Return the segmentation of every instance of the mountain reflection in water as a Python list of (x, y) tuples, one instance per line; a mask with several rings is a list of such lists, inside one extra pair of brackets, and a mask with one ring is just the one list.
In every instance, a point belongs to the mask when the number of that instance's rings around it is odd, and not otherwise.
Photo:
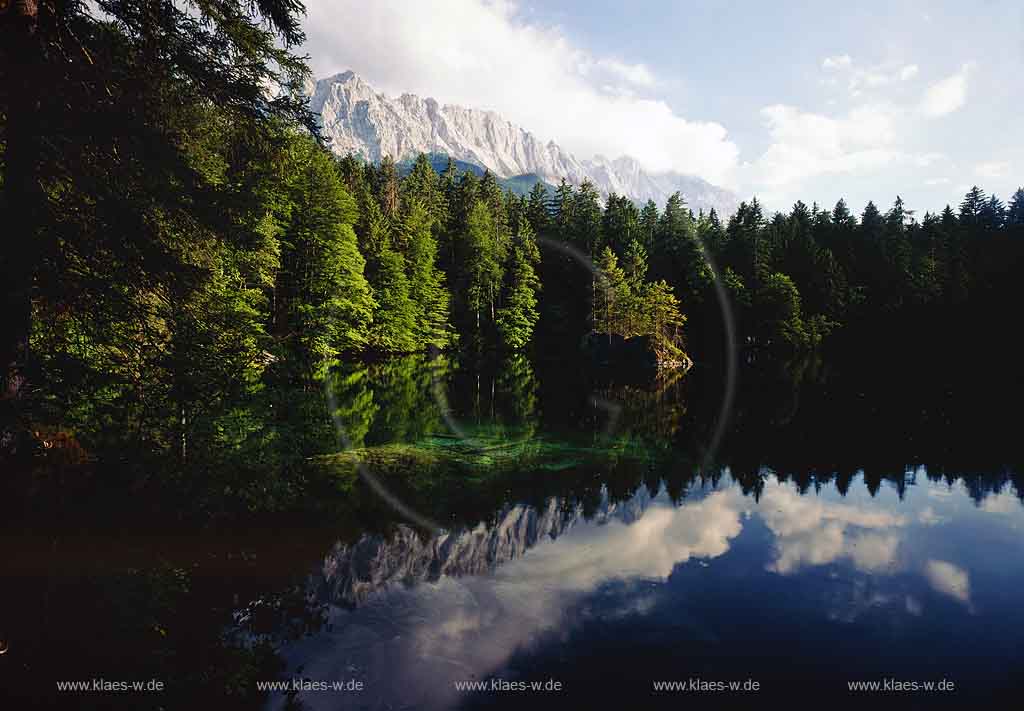
[[(983, 698), (1019, 686), (1010, 659), (1020, 669), (1024, 614), (1015, 593), (1024, 581), (1024, 509), (1009, 488), (974, 503), (963, 483), (950, 484), (912, 475), (903, 496), (891, 485), (873, 495), (859, 476), (842, 496), (831, 484), (809, 493), (769, 475), (756, 498), (729, 477), (693, 487), (684, 501), (676, 505), (663, 486), (655, 494), (642, 485), (632, 497), (616, 503), (602, 489), (601, 504), (587, 517), (578, 501), (554, 496), (541, 506), (507, 505), (486, 524), (455, 529), (428, 537), (400, 524), (392, 535), (364, 535), (351, 544), (337, 543), (308, 582), (312, 597), (329, 605), (327, 630), (284, 647), (290, 673), (313, 680), (359, 679), (366, 685), (362, 693), (312, 692), (298, 694), (308, 708), (444, 708), (501, 703), (538, 705), (555, 702), (554, 697), (502, 698), (499, 693), (459, 691), (455, 683), (470, 680), (561, 680), (568, 700), (607, 700), (607, 693), (651, 696), (653, 679), (758, 679), (765, 694), (792, 692), (782, 686), (798, 679), (805, 688), (844, 693), (846, 679), (899, 677), (959, 681), (962, 694)], [(602, 692), (599, 682), (613, 679), (615, 688)], [(273, 696), (269, 706), (280, 708), (285, 698)]]

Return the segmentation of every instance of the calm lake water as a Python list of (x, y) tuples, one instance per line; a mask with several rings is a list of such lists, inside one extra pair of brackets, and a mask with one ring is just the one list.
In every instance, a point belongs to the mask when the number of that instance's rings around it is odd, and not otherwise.
[[(651, 698), (656, 680), (757, 681), (761, 690), (731, 693), (796, 698), (808, 693), (846, 697), (848, 680), (953, 682), (965, 697), (995, 698), (1019, 688), (1024, 627), (1024, 512), (1015, 493), (992, 494), (978, 507), (963, 486), (928, 481), (922, 470), (911, 477), (904, 497), (888, 485), (872, 496), (858, 476), (843, 497), (830, 485), (807, 492), (769, 475), (757, 499), (728, 477), (692, 488), (682, 502), (674, 502), (663, 487), (614, 503), (605, 495), (589, 515), (577, 501), (551, 496), (543, 505), (508, 504), (479, 526), (456, 528), (422, 540), (404, 526), (390, 536), (369, 536), (331, 548), (313, 576), (313, 589), (329, 605), (329, 630), (292, 644), (285, 652), (290, 664), (310, 680), (360, 680), (366, 689), (358, 693), (310, 692), (299, 696), (311, 708), (452, 708), (499, 703), (517, 705), (599, 702), (612, 697)], [(496, 683), (559, 681), (563, 691), (491, 691)], [(713, 692), (660, 693), (689, 704), (716, 703)], [(463, 692), (458, 685), (483, 680), (488, 691)]]
[[(951, 369), (940, 357), (924, 368), (914, 344), (901, 344), (876, 355), (779, 363), (746, 359), (729, 406), (723, 372), (699, 365), (690, 373), (624, 380), (618, 375), (518, 356), (492, 362), (416, 357), (337, 369), (319, 390), (292, 393), (287, 417), (275, 410), (260, 441), (286, 441), (346, 481), (336, 517), (314, 523), (290, 518), (252, 531), (96, 529), (87, 526), (4, 535), (9, 602), (0, 629), (12, 640), (0, 668), (25, 700), (27, 688), (52, 689), (53, 678), (131, 678), (175, 671), (186, 681), (158, 696), (49, 695), (47, 700), (81, 708), (208, 708), (197, 689), (229, 685), (238, 665), (230, 657), (189, 657), (210, 636), (272, 643), (285, 667), (266, 671), (266, 680), (299, 687), (258, 701), (268, 709), (401, 709), (647, 707), (752, 708), (781, 702), (788, 707), (1015, 708), (1024, 689), (1024, 471), (1019, 436), (1020, 381), (1005, 364)], [(252, 707), (233, 691), (218, 708)], [(849, 682), (878, 683), (878, 691), (849, 691)]]
[[(923, 707), (1013, 702), (1024, 685), (1024, 518), (1012, 431), (970, 408), (999, 400), (976, 391), (978, 383), (897, 373), (862, 380), (856, 371), (832, 372), (818, 361), (748, 370), (723, 437), (718, 441), (722, 377), (697, 371), (684, 378), (626, 384), (560, 369), (542, 376), (527, 360), (474, 369), (448, 364), (405, 391), (410, 417), (388, 410), (391, 425), (360, 429), (357, 445), (405, 441), (413, 452), (449, 457), (486, 474), (463, 485), (404, 487), (370, 465), (364, 470), (401, 503), (393, 525), (336, 540), (308, 570), (303, 587), (324, 626), (281, 647), (288, 666), (283, 679), (346, 685), (347, 690), (306, 690), (293, 695), (309, 709), (650, 705), (747, 708), (780, 700), (798, 708), (811, 705)], [(878, 691), (851, 692), (850, 682), (878, 683)], [(286, 695), (273, 694), (268, 707), (285, 708)]]

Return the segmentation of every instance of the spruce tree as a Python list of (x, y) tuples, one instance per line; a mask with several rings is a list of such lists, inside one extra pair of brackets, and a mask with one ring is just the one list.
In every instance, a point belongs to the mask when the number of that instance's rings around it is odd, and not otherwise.
[(492, 322), (491, 317), (495, 291), (501, 287), (501, 264), (498, 260), (494, 246), (495, 220), (484, 201), (476, 200), (470, 209), (459, 252), (462, 257), (461, 264), (460, 287), (464, 296), (464, 319), (473, 337), (479, 340), (485, 336), (485, 330)]
[(638, 290), (645, 280), (647, 275), (648, 265), (648, 261), (647, 252), (639, 241), (635, 238), (630, 240), (626, 248), (622, 261), (624, 271), (627, 279), (632, 289)]
[(609, 247), (604, 247), (596, 265), (597, 269), (596, 286), (593, 293), (591, 313), (594, 331), (607, 334), (610, 340), (612, 334), (625, 335), (625, 322), (631, 294), (625, 273), (618, 264), (618, 259), (615, 254)]
[(1012, 196), (1010, 200), (1006, 215), (1006, 220), (1007, 224), (1017, 226), (1024, 225), (1024, 188), (1019, 187)]
[(960, 205), (959, 220), (960, 224), (967, 226), (978, 226), (981, 222), (986, 201), (986, 196), (983, 190), (975, 185), (968, 191)]
[(538, 181), (530, 191), (526, 213), (528, 219), (535, 234), (544, 235), (549, 231), (551, 218), (548, 194), (545, 185)]
[(410, 297), (410, 286), (406, 271), (406, 263), (402, 254), (385, 244), (370, 260), (371, 281), (378, 306), (375, 312), (369, 340), (371, 348), (380, 352), (409, 353), (418, 350), (419, 344), (416, 338), (416, 307)]
[(449, 294), (445, 284), (445, 275), (437, 266), (437, 243), (431, 232), (431, 220), (427, 210), (414, 198), (408, 204), (404, 225), (408, 246), (408, 263), (409, 293), (415, 313), (415, 338), (419, 348), (430, 346), (442, 349), (448, 345), (451, 335), (451, 326), (449, 322)]
[(649, 199), (645, 204), (640, 214), (639, 223), (639, 227), (641, 235), (641, 243), (649, 252), (654, 248), (657, 228), (660, 216), (658, 208), (655, 202)]
[(358, 250), (356, 237), (352, 227), (358, 213), (355, 201), (344, 189), (332, 158), (308, 139), (296, 138), (292, 154), (297, 156), (296, 178), (291, 187), (291, 203), (282, 236), (281, 266), (276, 289), (278, 312), (277, 334), (302, 363), (307, 371), (314, 371), (340, 353), (360, 351), (366, 344), (374, 306), (370, 288), (364, 276), (365, 260)]
[(539, 316), (536, 296), (540, 283), (533, 266), (532, 260), (523, 246), (517, 244), (512, 250), (511, 263), (508, 269), (509, 281), (502, 307), (497, 310), (496, 325), (501, 344), (511, 350), (522, 348), (530, 342)]

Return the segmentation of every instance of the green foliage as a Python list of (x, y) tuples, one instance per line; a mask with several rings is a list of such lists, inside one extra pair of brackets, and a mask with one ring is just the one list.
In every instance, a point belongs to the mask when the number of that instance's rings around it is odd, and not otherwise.
[(540, 261), (540, 254), (534, 239), (532, 228), (524, 215), (516, 219), (517, 236), (506, 271), (508, 277), (503, 294), (503, 304), (498, 310), (496, 316), (496, 325), (500, 341), (506, 348), (513, 350), (521, 349), (530, 343), (539, 317), (537, 294), (542, 286), (535, 270), (535, 265)]
[(452, 340), (451, 326), (449, 322), (449, 295), (446, 285), (446, 276), (437, 265), (437, 243), (432, 234), (432, 220), (427, 209), (423, 207), (417, 198), (412, 198), (403, 224), (408, 254), (409, 295), (414, 311), (414, 331), (416, 344), (419, 349), (426, 347), (445, 348)]
[(481, 200), (475, 200), (470, 209), (460, 241), (459, 255), (465, 255), (459, 281), (464, 298), (463, 307), (464, 319), (473, 337), (479, 340), (485, 336), (485, 329), (493, 321), (496, 298), (501, 286), (502, 272), (498, 244), (500, 239), (496, 222), (486, 203)]
[[(597, 264), (598, 274), (591, 312), (595, 331), (630, 338), (641, 336), (651, 336), (659, 361), (675, 361), (683, 359), (681, 328), (686, 319), (680, 312), (679, 303), (670, 286), (663, 280), (648, 283), (639, 278), (639, 269), (631, 275), (618, 266), (618, 259), (610, 247), (605, 247)], [(632, 252), (635, 261), (641, 246)]]
[(289, 203), (285, 212), (281, 238), (281, 267), (275, 287), (276, 315), (275, 332), (306, 371), (317, 371), (341, 353), (360, 351), (367, 343), (375, 303), (364, 275), (365, 262), (358, 248), (353, 226), (358, 213), (355, 202), (342, 186), (339, 174), (332, 160), (308, 139), (296, 138), (290, 156), (294, 162), (293, 175), (289, 181)]
[(386, 352), (409, 353), (417, 350), (416, 325), (417, 307), (410, 297), (410, 284), (406, 272), (406, 261), (402, 254), (385, 244), (371, 260), (370, 274), (378, 305), (370, 337), (370, 344), (373, 349)]

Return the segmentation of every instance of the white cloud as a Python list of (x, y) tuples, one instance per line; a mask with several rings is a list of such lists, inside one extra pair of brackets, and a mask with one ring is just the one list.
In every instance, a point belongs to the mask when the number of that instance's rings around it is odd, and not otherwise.
[(996, 494), (986, 496), (981, 505), (982, 510), (989, 513), (1008, 514), (1016, 514), (1020, 515), (1024, 511), (1021, 501), (1013, 491), (1006, 490)]
[(897, 531), (906, 523), (903, 517), (884, 511), (875, 511), (844, 503), (834, 503), (811, 497), (803, 496), (790, 487), (772, 481), (767, 483), (761, 499), (760, 513), (766, 525), (776, 536), (777, 557), (768, 569), (784, 575), (795, 572), (808, 565), (815, 566), (824, 565), (846, 557), (860, 570), (869, 572), (883, 570), (895, 562), (900, 539)]
[(962, 108), (966, 102), (968, 86), (968, 78), (973, 68), (973, 63), (969, 62), (962, 65), (958, 71), (947, 77), (931, 84), (926, 90), (921, 107), (925, 116), (933, 118), (943, 116)]
[(899, 77), (901, 81), (907, 81), (917, 76), (919, 72), (919, 68), (915, 63), (910, 65), (907, 65), (902, 68), (899, 73)]
[(969, 604), (970, 600), (970, 589), (969, 576), (965, 570), (949, 562), (937, 560), (929, 560), (925, 566), (925, 576), (932, 588), (941, 593), (961, 602)]
[[(455, 577), (442, 573), (439, 580), (410, 587), (397, 583), (384, 587), (372, 600), (352, 611), (331, 608), (331, 629), (289, 645), (285, 654), (292, 667), (302, 665), (310, 679), (328, 679), (351, 673), (353, 667), (370, 675), (380, 670), (388, 675), (388, 683), (367, 675), (367, 686), (379, 690), (377, 706), (419, 707), (427, 697), (431, 706), (457, 706), (459, 699), (453, 680), (488, 677), (515, 653), (553, 631), (567, 630), (570, 610), (579, 609), (579, 602), (610, 580), (631, 586), (638, 579), (664, 581), (678, 564), (694, 558), (713, 559), (728, 552), (733, 539), (741, 533), (750, 502), (736, 486), (675, 507), (664, 496), (652, 501), (637, 519), (628, 524), (618, 518), (582, 523), (564, 532), (557, 540), (541, 539), (526, 554), (509, 561), (487, 575)], [(616, 617), (650, 613), (658, 601), (657, 590), (646, 586), (647, 595), (629, 596), (626, 605), (607, 613)], [(301, 700), (312, 709), (338, 709), (338, 699), (328, 694), (310, 694)], [(549, 511), (559, 511), (557, 500), (549, 500)]]
[(936, 525), (943, 522), (945, 519), (936, 513), (933, 507), (929, 505), (924, 508), (918, 515), (918, 521), (922, 524), (928, 526)]
[(752, 183), (772, 191), (795, 187), (803, 180), (827, 174), (853, 174), (875, 171), (905, 156), (896, 147), (898, 110), (884, 105), (861, 106), (838, 118), (800, 110), (796, 107), (779, 104), (762, 108), (761, 113), (772, 140), (770, 147), (753, 163), (744, 166), (743, 173)]
[(656, 84), (656, 80), (650, 69), (643, 64), (630, 64), (615, 59), (603, 58), (595, 61), (595, 66), (600, 70), (606, 71), (614, 77), (644, 88), (653, 88)]
[(821, 64), (824, 69), (838, 69), (847, 68), (852, 65), (852, 58), (847, 53), (842, 55), (837, 55), (826, 57)]
[(943, 177), (939, 178), (933, 178), (924, 180), (924, 185), (929, 187), (949, 184), (951, 182), (950, 178)]
[(1010, 169), (1010, 163), (1003, 161), (986, 161), (975, 166), (975, 173), (981, 177), (992, 178), (1002, 177), (1009, 173)]
[[(865, 90), (877, 89), (898, 82), (907, 81), (917, 76), (920, 68), (916, 64), (898, 65), (891, 63), (886, 63), (867, 67), (855, 66), (849, 55), (839, 55), (825, 58), (822, 63), (822, 68), (830, 73), (848, 76), (847, 85), (851, 97), (856, 98), (862, 95)], [(834, 86), (838, 84), (838, 80), (833, 76), (820, 80), (823, 85)]]
[(350, 68), (388, 95), (408, 92), (434, 97), (441, 102), (494, 110), (545, 140), (553, 140), (585, 159), (596, 154), (633, 156), (651, 171), (672, 170), (699, 175), (718, 184), (731, 185), (739, 151), (723, 126), (715, 122), (690, 120), (676, 113), (664, 100), (635, 95), (660, 83), (648, 67), (611, 56), (597, 56), (576, 46), (562, 30), (526, 20), (512, 4), (479, 0), (410, 3), (399, 0), (381, 0), (369, 3), (352, 0), (312, 0), (307, 3), (306, 46), (318, 77)]

